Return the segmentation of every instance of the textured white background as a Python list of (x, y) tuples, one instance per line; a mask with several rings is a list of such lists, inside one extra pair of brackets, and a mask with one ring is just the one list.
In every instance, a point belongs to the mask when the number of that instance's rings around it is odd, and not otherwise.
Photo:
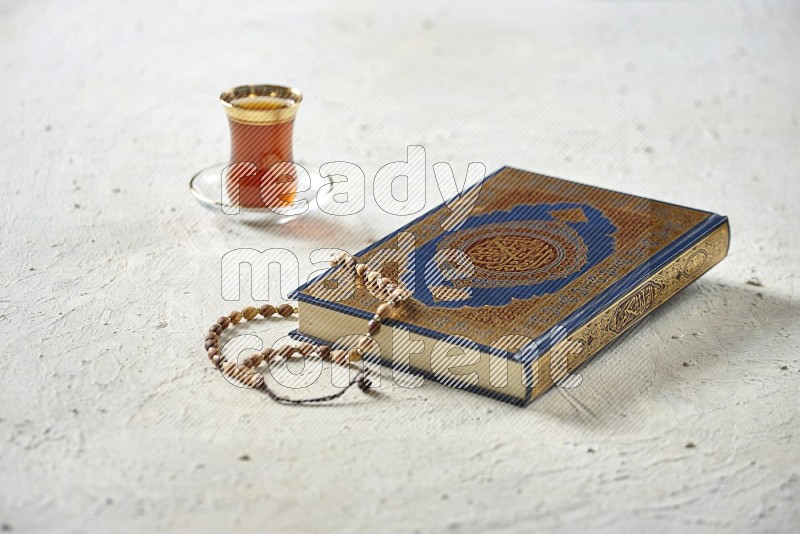
[[(800, 364), (800, 305), (798, 298), (800, 166), (800, 3), (651, 1), (421, 3), (169, 2), (6, 2), (0, 4), (0, 193), (0, 337), (0, 527), (15, 532), (299, 532), (644, 531), (797, 531), (800, 521), (800, 456), (798, 404)], [(370, 176), (415, 143), (426, 146), (429, 164), (448, 160), (462, 177), (468, 161), (483, 161), (489, 170), (507, 164), (728, 214), (733, 224), (730, 258), (581, 371), (584, 381), (578, 390), (551, 393), (524, 410), (430, 383), (409, 391), (385, 381), (378, 401), (354, 391), (335, 407), (287, 408), (229, 385), (209, 366), (201, 348), (203, 330), (232, 306), (220, 297), (220, 256), (234, 247), (287, 247), (298, 255), (303, 278), (314, 269), (307, 256), (316, 247), (340, 246), (354, 251), (404, 223), (404, 218), (383, 214), (371, 200), (357, 217), (307, 219), (277, 232), (248, 228), (199, 208), (186, 189), (194, 170), (227, 157), (227, 125), (215, 97), (224, 87), (247, 82), (287, 83), (301, 88), (306, 96), (297, 121), (295, 154), (314, 173), (323, 162), (343, 159), (359, 163)], [(293, 324), (289, 322), (256, 331), (275, 337)], [(437, 190), (428, 190), (428, 207), (440, 201)]]

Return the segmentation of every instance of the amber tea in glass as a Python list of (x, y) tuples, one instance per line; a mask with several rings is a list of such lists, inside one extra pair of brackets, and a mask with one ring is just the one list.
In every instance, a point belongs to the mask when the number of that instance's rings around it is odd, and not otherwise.
[(227, 194), (232, 204), (247, 208), (279, 208), (293, 202), (296, 189), (296, 179), (293, 163), (293, 125), (302, 94), (294, 88), (272, 85), (253, 85), (237, 87), (222, 93), (220, 99), (228, 117), (231, 137), (231, 166), (227, 167), (225, 182)]

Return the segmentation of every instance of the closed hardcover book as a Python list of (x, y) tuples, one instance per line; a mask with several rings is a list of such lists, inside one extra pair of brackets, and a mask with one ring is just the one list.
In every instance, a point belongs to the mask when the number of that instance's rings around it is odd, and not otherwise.
[[(729, 225), (724, 216), (506, 167), (393, 233), (354, 255), (358, 261), (411, 291), (413, 296), (397, 307), (392, 319), (385, 320), (365, 358), (395, 368), (395, 381), (412, 388), (429, 379), (524, 406), (554, 385), (570, 385), (574, 370), (724, 258), (729, 246)], [(364, 332), (381, 300), (350, 269), (341, 264), (298, 288), (299, 330), (295, 335), (342, 347), (352, 346)]]

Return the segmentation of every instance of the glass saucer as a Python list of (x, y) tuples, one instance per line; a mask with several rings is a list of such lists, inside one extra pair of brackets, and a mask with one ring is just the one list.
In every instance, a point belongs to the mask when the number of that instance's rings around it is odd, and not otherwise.
[(281, 225), (318, 210), (315, 200), (297, 201), (285, 208), (270, 209), (266, 207), (260, 208), (240, 207), (230, 202), (222, 181), (223, 171), (230, 163), (218, 163), (198, 171), (191, 179), (189, 185), (192, 194), (202, 206), (222, 216), (228, 217), (233, 221), (249, 224), (268, 225)]

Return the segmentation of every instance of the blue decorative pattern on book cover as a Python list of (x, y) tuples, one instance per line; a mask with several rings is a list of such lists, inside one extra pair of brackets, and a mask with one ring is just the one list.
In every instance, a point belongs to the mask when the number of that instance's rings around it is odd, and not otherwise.
[[(469, 218), (456, 231), (443, 233), (418, 248), (402, 282), (406, 285), (415, 287), (414, 297), (429, 306), (452, 308), (508, 305), (513, 298), (522, 299), (554, 293), (613, 253), (615, 227), (600, 211), (586, 204), (558, 203), (554, 204), (522, 205)], [(458, 250), (466, 254), (472, 267), (471, 272), (459, 280), (468, 283), (469, 290), (450, 294), (464, 298), (436, 299), (430, 288), (458, 288), (449, 275), (454, 269), (451, 259), (442, 261), (444, 250)]]

